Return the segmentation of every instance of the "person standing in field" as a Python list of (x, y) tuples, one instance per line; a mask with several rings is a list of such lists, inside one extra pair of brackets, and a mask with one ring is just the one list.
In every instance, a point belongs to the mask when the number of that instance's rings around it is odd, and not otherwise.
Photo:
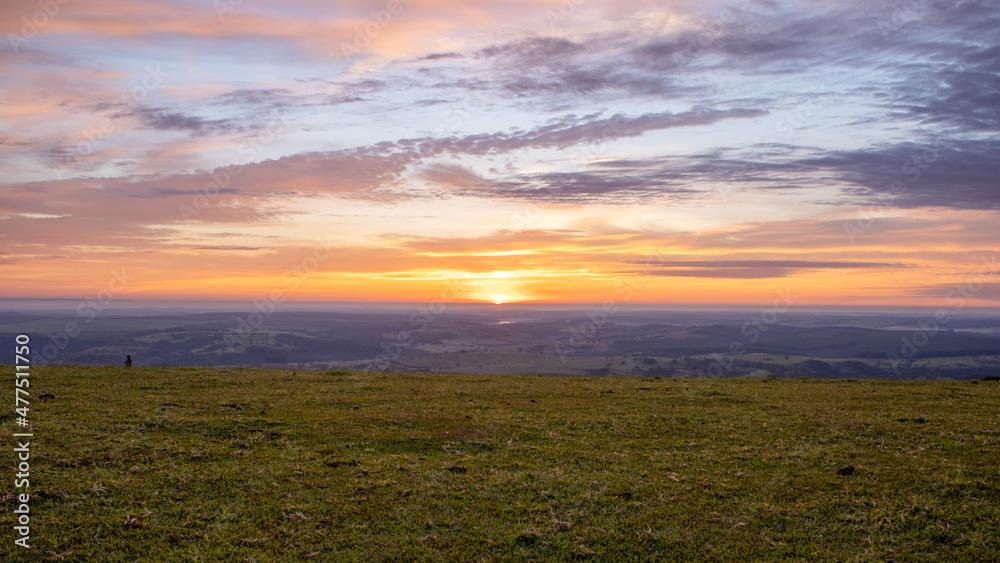
[(132, 365), (132, 359), (130, 355), (127, 355), (125, 362), (125, 366), (127, 367), (131, 367)]

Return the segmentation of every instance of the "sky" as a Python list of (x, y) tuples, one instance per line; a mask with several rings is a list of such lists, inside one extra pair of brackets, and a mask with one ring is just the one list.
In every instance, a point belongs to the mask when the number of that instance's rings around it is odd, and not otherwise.
[(768, 305), (791, 294), (796, 305), (979, 307), (1000, 306), (997, 248), (1000, 210), (1000, 5), (990, 0), (807, 1), (449, 0), (328, 1), (310, 0), (5, 0), (0, 12), (0, 286), (3, 298), (234, 299), (277, 304), (292, 301)]

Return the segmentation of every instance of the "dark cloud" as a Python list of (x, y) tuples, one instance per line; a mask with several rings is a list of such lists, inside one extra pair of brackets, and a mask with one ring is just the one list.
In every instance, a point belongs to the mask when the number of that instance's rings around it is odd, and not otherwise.
[(919, 0), (884, 2), (844, 2), (797, 6), (792, 3), (751, 6), (721, 6), (694, 23), (694, 28), (668, 34), (636, 38), (627, 48), (628, 58), (640, 67), (657, 70), (689, 70), (704, 71), (722, 69), (744, 73), (752, 72), (785, 73), (803, 71), (820, 65), (833, 64), (856, 70), (869, 70), (882, 74), (923, 62), (934, 62), (944, 67), (970, 47), (995, 44), (998, 14), (994, 4), (987, 0)]
[(356, 81), (323, 81), (327, 84), (334, 87), (334, 93), (324, 98), (318, 103), (326, 105), (336, 105), (361, 102), (368, 102), (378, 98), (372, 94), (377, 94), (393, 88), (403, 87), (407, 81), (402, 81), (398, 83), (384, 80), (371, 79)]
[(351, 82), (334, 82), (330, 83), (339, 87), (343, 92), (352, 93), (368, 94), (384, 90), (391, 85), (385, 81), (374, 79), (368, 79), (364, 80)]
[(928, 207), (946, 207), (958, 209), (1000, 209), (1000, 158), (1000, 140), (956, 140), (940, 139), (928, 139), (926, 143), (903, 143), (864, 150), (831, 152), (821, 157), (798, 160), (803, 167), (831, 172), (848, 185), (847, 194), (869, 198), (875, 198), (882, 204), (905, 208)]
[(657, 261), (649, 273), (656, 276), (673, 277), (720, 278), (743, 279), (757, 279), (786, 277), (802, 270), (829, 269), (857, 269), (902, 267), (902, 264), (862, 262), (785, 260), (702, 260), (698, 261)]
[(544, 94), (593, 94), (601, 92), (608, 93), (625, 91), (633, 95), (646, 95), (664, 97), (668, 95), (677, 96), (689, 89), (678, 87), (671, 79), (619, 72), (608, 69), (588, 69), (578, 68), (570, 70), (562, 69), (551, 73), (521, 74), (503, 83), (503, 89), (519, 97), (533, 96)]
[(434, 53), (415, 59), (415, 61), (431, 61), (436, 60), (458, 58), (462, 58), (462, 55), (454, 52), (448, 52), (444, 53)]
[(269, 247), (253, 247), (247, 246), (225, 245), (221, 245), (217, 246), (202, 246), (194, 247), (195, 250), (210, 250), (233, 251), (255, 251), (267, 249)]
[(584, 170), (569, 172), (555, 172), (513, 176), (503, 181), (495, 181), (489, 196), (544, 199), (584, 203), (598, 200), (604, 203), (633, 204), (645, 198), (667, 196), (674, 199), (687, 199), (710, 196), (718, 189), (745, 190), (749, 189), (775, 191), (784, 190), (799, 190), (810, 183), (795, 176), (805, 167), (794, 163), (770, 161), (758, 162), (738, 159), (735, 154), (720, 150), (709, 153), (660, 156), (641, 159), (617, 159), (593, 162)]
[[(609, 46), (645, 74), (630, 70), (629, 76), (642, 76), (646, 83), (668, 74), (682, 77), (671, 86), (682, 89), (686, 82), (721, 71), (760, 80), (762, 75), (802, 75), (816, 68), (847, 68), (855, 78), (850, 101), (866, 104), (878, 113), (861, 118), (863, 124), (901, 120), (918, 123), (925, 133), (931, 131), (975, 134), (1000, 130), (1000, 10), (989, 0), (896, 2), (831, 4), (803, 9), (748, 6), (726, 8), (697, 22), (694, 30), (614, 42)], [(528, 73), (520, 84), (538, 85)], [(638, 84), (628, 89), (639, 95), (643, 88)], [(606, 76), (622, 73), (617, 69)]]
[[(1000, 129), (1000, 43), (976, 48), (947, 67), (909, 77), (902, 84), (903, 95), (899, 97), (899, 106), (908, 110), (908, 115), (919, 119), (923, 125), (946, 126), (965, 131), (978, 131), (994, 133)], [(994, 35), (1000, 34), (1000, 19), (997, 23)]]
[(671, 194), (676, 197), (689, 197), (702, 190), (723, 191), (796, 191), (803, 193), (819, 188), (839, 188), (845, 197), (833, 200), (826, 198), (815, 203), (875, 205), (902, 208), (941, 207), (957, 209), (1000, 209), (1000, 158), (1000, 140), (962, 139), (928, 136), (924, 142), (905, 142), (844, 151), (824, 151), (814, 148), (772, 145), (740, 150), (721, 149), (697, 154), (609, 160), (592, 163), (587, 170), (516, 177), (502, 191), (521, 197), (576, 196)]
[(836, 261), (781, 260), (686, 260), (684, 261), (658, 261), (656, 265), (663, 268), (682, 267), (708, 267), (731, 268), (755, 268), (760, 267), (806, 269), (838, 269), (900, 267), (905, 265), (894, 263), (866, 262)]
[(485, 62), (488, 70), (476, 80), (453, 83), (454, 86), (472, 89), (486, 89), (498, 93), (505, 93), (520, 98), (536, 97), (549, 103), (560, 105), (566, 101), (565, 96), (570, 95), (614, 99), (622, 95), (631, 96), (676, 97), (683, 93), (697, 90), (689, 86), (682, 86), (673, 76), (653, 74), (615, 60), (614, 54), (621, 51), (631, 40), (624, 41), (619, 37), (593, 36), (582, 42), (574, 42), (563, 38), (535, 37), (491, 46), (478, 51), (472, 56)]
[[(176, 196), (193, 197), (199, 194), (199, 190), (193, 189), (161, 187), (152, 186), (145, 190), (127, 193), (127, 197), (133, 197), (151, 199), (157, 199), (170, 198)], [(239, 194), (237, 190), (226, 187), (220, 187), (217, 189), (212, 188), (213, 194)]]
[(74, 148), (60, 143), (47, 146), (40, 150), (39, 154), (48, 165), (55, 168), (69, 167), (77, 163), (81, 158), (79, 152)]
[(529, 131), (472, 135), (458, 139), (452, 138), (444, 140), (440, 146), (450, 152), (480, 155), (531, 148), (552, 148), (563, 149), (583, 143), (601, 143), (623, 138), (636, 137), (650, 131), (682, 127), (708, 125), (727, 119), (749, 118), (764, 115), (766, 111), (754, 109), (742, 109), (721, 110), (705, 108), (695, 108), (689, 111), (677, 113), (666, 112), (645, 114), (634, 117), (617, 114), (607, 118), (598, 118), (594, 115), (579, 117), (571, 115), (551, 120), (546, 124)]
[(413, 103), (413, 105), (425, 107), (442, 104), (451, 102), (450, 100), (438, 99), (425, 99), (423, 100), (419, 100)]
[(724, 69), (741, 73), (750, 71), (769, 73), (784, 73), (831, 60), (846, 61), (852, 58), (859, 43), (865, 43), (874, 36), (875, 29), (868, 18), (856, 6), (827, 8), (817, 6), (798, 12), (791, 9), (776, 9), (767, 6), (738, 8), (725, 6), (696, 22), (694, 28), (670, 34), (639, 39), (625, 49), (626, 58), (638, 67), (657, 72), (680, 72)]
[(701, 269), (680, 269), (664, 271), (653, 271), (648, 274), (665, 277), (684, 277), (730, 279), (761, 279), (786, 277), (794, 271), (786, 268), (738, 268), (716, 269), (705, 268)]
[(358, 96), (334, 96), (327, 98), (325, 103), (329, 105), (337, 105), (342, 104), (362, 102), (367, 101), (366, 99)]
[(246, 128), (234, 119), (227, 119), (211, 120), (161, 108), (140, 107), (127, 114), (138, 118), (142, 128), (160, 131), (179, 131), (186, 132), (194, 136), (201, 136), (242, 131)]
[(518, 177), (516, 182), (499, 183), (491, 195), (502, 197), (536, 199), (581, 203), (592, 201), (620, 204), (634, 204), (638, 199), (649, 196), (690, 197), (702, 191), (691, 187), (686, 183), (677, 182), (662, 177), (656, 172), (625, 175), (605, 170), (579, 172), (549, 173)]
[(292, 90), (281, 88), (273, 88), (271, 89), (243, 89), (237, 90), (220, 95), (216, 99), (218, 103), (223, 104), (254, 106), (278, 106), (285, 105), (292, 96)]
[(558, 59), (564, 59), (580, 53), (586, 49), (583, 45), (562, 38), (540, 37), (534, 37), (488, 47), (475, 52), (475, 56), (483, 58), (496, 58), (513, 59), (523, 68), (527, 66), (550, 66), (553, 58)]

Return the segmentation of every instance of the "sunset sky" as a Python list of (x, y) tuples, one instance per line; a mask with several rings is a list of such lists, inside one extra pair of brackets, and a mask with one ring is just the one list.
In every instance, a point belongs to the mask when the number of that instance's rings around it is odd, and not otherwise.
[(806, 1), (736, 0), (731, 2), (607, 0), (379, 1), (259, 0), (10, 0), (0, 4), (3, 39), (0, 67), (0, 298), (87, 298), (110, 286), (125, 299), (267, 299), (277, 291), (289, 301), (427, 301), (453, 290), (456, 301), (768, 305), (779, 291), (791, 291), (801, 305), (944, 306), (957, 284), (977, 306), (1000, 306), (1000, 276), (994, 274), (1000, 229), (1000, 6), (994, 0)]

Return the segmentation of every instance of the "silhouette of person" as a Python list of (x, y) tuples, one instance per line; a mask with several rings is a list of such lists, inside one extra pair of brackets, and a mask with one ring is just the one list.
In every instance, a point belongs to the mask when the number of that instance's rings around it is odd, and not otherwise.
[(132, 365), (132, 359), (130, 355), (127, 355), (127, 357), (125, 361), (125, 366), (127, 367), (131, 367)]

